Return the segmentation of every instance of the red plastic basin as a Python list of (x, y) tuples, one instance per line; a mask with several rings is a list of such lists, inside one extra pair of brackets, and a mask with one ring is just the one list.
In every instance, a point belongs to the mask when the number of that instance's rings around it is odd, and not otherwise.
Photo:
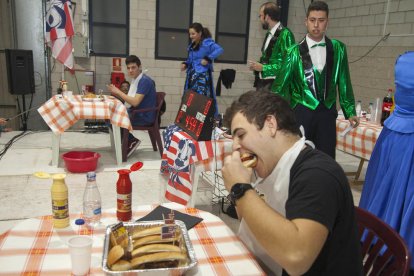
[(71, 151), (62, 155), (66, 168), (69, 172), (78, 173), (93, 171), (95, 171), (97, 167), (97, 162), (101, 155), (99, 153), (88, 151)]

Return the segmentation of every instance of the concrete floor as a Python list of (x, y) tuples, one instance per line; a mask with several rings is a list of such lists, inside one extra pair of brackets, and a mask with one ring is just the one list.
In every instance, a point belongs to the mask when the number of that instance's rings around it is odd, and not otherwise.
[[(65, 165), (61, 159), (58, 167), (51, 166), (51, 141), (52, 134), (49, 130), (45, 132), (31, 132), (14, 142), (7, 152), (0, 160), (0, 233), (6, 231), (18, 222), (27, 218), (51, 214), (50, 188), (52, 183), (51, 179), (39, 179), (33, 176), (33, 172), (42, 171), (50, 173), (65, 172)], [(159, 153), (153, 151), (148, 134), (141, 131), (135, 131), (134, 135), (143, 141), (137, 150), (122, 167), (117, 167), (114, 155), (111, 149), (109, 135), (105, 133), (84, 133), (80, 131), (68, 131), (63, 134), (61, 140), (61, 154), (73, 150), (90, 150), (98, 152), (102, 155), (99, 161), (97, 170), (97, 182), (101, 193), (103, 209), (116, 207), (116, 182), (118, 178), (117, 170), (121, 168), (128, 168), (137, 161), (145, 162), (143, 168), (139, 171), (131, 174), (131, 180), (133, 184), (133, 205), (144, 204), (156, 204), (165, 201), (163, 194), (163, 186), (167, 182), (167, 178), (159, 173), (160, 161)], [(213, 179), (210, 174), (199, 186), (197, 193), (196, 208), (212, 212), (223, 219), (235, 232), (238, 227), (239, 221), (221, 213), (221, 206), (217, 198), (218, 191), (212, 187)], [(67, 173), (66, 181), (69, 191), (69, 208), (71, 213), (81, 212), (82, 208), (82, 199), (86, 178), (85, 173), (77, 174)], [(337, 151), (337, 160), (346, 172), (356, 171), (359, 163), (357, 158)], [(15, 132), (2, 133), (0, 137), (0, 150), (4, 149), (6, 142), (21, 132)], [(355, 203), (357, 206), (360, 197), (362, 186), (351, 185)], [(361, 177), (363, 180), (366, 168), (364, 167)]]

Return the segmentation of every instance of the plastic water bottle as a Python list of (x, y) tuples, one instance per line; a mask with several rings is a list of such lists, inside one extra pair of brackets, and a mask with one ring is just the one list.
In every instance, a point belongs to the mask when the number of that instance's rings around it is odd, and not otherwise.
[(357, 117), (361, 117), (361, 102), (360, 99), (357, 103), (356, 108), (356, 115)]
[(375, 118), (373, 118), (374, 114), (374, 109), (373, 104), (371, 101), (369, 104), (368, 112), (370, 115), (369, 120), (371, 121), (375, 121)]
[(96, 183), (96, 172), (87, 172), (87, 181), (84, 193), (83, 200), (83, 215), (86, 223), (93, 226), (100, 223), (101, 215), (101, 198), (99, 190)]

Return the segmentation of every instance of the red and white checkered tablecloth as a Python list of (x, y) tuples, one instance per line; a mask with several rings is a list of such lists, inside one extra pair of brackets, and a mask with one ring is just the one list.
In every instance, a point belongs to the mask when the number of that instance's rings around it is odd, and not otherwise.
[(38, 109), (38, 111), (47, 124), (55, 134), (61, 134), (80, 119), (108, 119), (113, 124), (131, 131), (132, 127), (129, 118), (126, 107), (117, 99), (111, 96), (105, 96), (103, 101), (98, 98), (92, 99), (89, 101), (82, 100), (81, 95), (76, 95), (69, 97), (63, 97), (60, 95), (56, 95), (50, 99)]
[[(66, 243), (73, 235), (88, 235), (93, 238), (93, 242), (90, 275), (104, 275), (101, 266), (106, 225), (117, 223), (115, 208), (104, 212), (101, 220), (104, 226), (92, 230), (86, 227), (74, 225), (74, 221), (79, 215), (71, 216), (71, 225), (64, 229), (53, 229), (52, 216), (46, 216), (24, 220), (7, 232), (0, 235), (0, 276), (27, 275), (71, 275), (71, 265), (69, 249)], [(210, 213), (192, 208), (187, 208), (181, 205), (173, 203), (164, 204), (164, 206), (178, 211), (203, 218), (203, 221), (189, 231), (189, 236), (194, 248), (198, 263), (195, 268), (189, 271), (187, 275), (265, 275), (253, 256), (239, 239), (221, 219)], [(155, 208), (155, 205), (143, 205), (133, 209), (133, 219), (135, 220), (145, 215)]]
[(213, 171), (220, 170), (223, 165), (224, 157), (232, 153), (232, 140), (228, 139), (222, 139), (206, 141), (197, 141), (185, 132), (179, 131), (172, 135), (170, 145), (163, 152), (161, 172), (170, 174), (166, 190), (165, 197), (171, 201), (186, 205), (191, 197), (192, 193), (192, 181), (191, 176), (192, 170), (196, 167), (201, 171)]
[(361, 121), (358, 127), (353, 129), (346, 135), (341, 138), (339, 134), (343, 132), (350, 124), (348, 120), (340, 118), (336, 119), (337, 143), (336, 148), (342, 151), (364, 159), (369, 161), (376, 142), (382, 130), (382, 126), (365, 121)]

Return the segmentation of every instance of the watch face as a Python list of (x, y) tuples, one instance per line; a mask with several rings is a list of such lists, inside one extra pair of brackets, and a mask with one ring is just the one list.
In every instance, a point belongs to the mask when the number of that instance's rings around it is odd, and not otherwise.
[(230, 200), (235, 206), (235, 201), (239, 199), (244, 195), (247, 190), (253, 189), (254, 188), (250, 185), (252, 184), (242, 183), (236, 183), (236, 184), (232, 186), (230, 193)]

